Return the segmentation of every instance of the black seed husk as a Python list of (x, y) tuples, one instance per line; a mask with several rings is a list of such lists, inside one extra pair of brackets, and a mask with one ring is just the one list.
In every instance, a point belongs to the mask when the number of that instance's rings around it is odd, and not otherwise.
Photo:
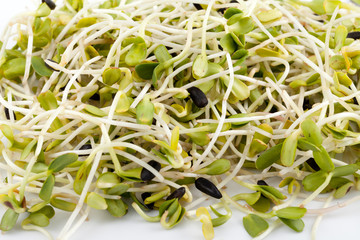
[(172, 193), (168, 196), (166, 200), (170, 200), (176, 198), (180, 199), (184, 196), (185, 192), (185, 187), (181, 187), (177, 189)]
[[(81, 146), (79, 150), (87, 150), (92, 149), (92, 148), (91, 144), (86, 144), (82, 146)], [(80, 158), (82, 156), (87, 156), (90, 154), (79, 154)]]
[(56, 5), (53, 1), (49, 0), (42, 0), (42, 2), (45, 2), (50, 9), (53, 10), (56, 8)]
[(217, 199), (218, 199), (222, 198), (222, 195), (218, 188), (210, 181), (204, 178), (201, 177), (195, 180), (195, 185), (198, 190), (208, 195)]
[(226, 8), (219, 8), (221, 9), (217, 9), (217, 13), (218, 12), (222, 14), (224, 14), (224, 12), (228, 9)]
[(355, 32), (350, 32), (347, 34), (347, 38), (351, 38), (356, 40), (359, 39), (360, 39), (360, 31), (353, 31)]
[(153, 118), (152, 125), (156, 125), (157, 121), (155, 118)]
[[(4, 107), (4, 109), (5, 115), (8, 120), (10, 120), (10, 113), (8, 108)], [(13, 111), (13, 116), (14, 120), (16, 120), (16, 116), (14, 112)]]
[(305, 162), (315, 171), (319, 171), (320, 169), (320, 168), (316, 162), (315, 162), (314, 158), (310, 158)]
[(304, 98), (303, 106), (303, 110), (306, 110), (311, 109), (312, 105), (310, 104), (310, 100), (308, 98)]
[(201, 108), (205, 107), (208, 103), (208, 100), (206, 96), (199, 88), (196, 87), (192, 87), (186, 90), (190, 93), (190, 97), (194, 103), (197, 107)]
[[(145, 181), (149, 181), (153, 179), (155, 176), (155, 175), (145, 168), (143, 168), (141, 172), (141, 180)], [(148, 163), (148, 164), (158, 171), (161, 169), (161, 164), (156, 161), (152, 160)]]
[(91, 100), (98, 101), (100, 100), (100, 95), (97, 93), (96, 93), (90, 97)]
[(10, 118), (9, 109), (5, 107), (4, 109), (5, 113), (7, 119), (10, 120)]
[(272, 106), (271, 110), (270, 108), (270, 113), (274, 113), (278, 112), (278, 110), (276, 106)]
[[(59, 70), (53, 68), (45, 62), (45, 66), (51, 70), (54, 71), (59, 72)], [(47, 59), (47, 60), (52, 62), (57, 63), (57, 62), (51, 59)]]
[(197, 10), (203, 10), (203, 9), (200, 4), (194, 3), (193, 4)]
[(257, 183), (257, 185), (261, 185), (268, 186), (268, 184), (263, 180), (258, 180)]
[(359, 105), (358, 101), (357, 101), (356, 97), (353, 98), (354, 104)]
[[(150, 197), (151, 195), (151, 193), (147, 192), (145, 192), (141, 194), (142, 201), (144, 202), (146, 198)], [(145, 206), (149, 209), (153, 209), (154, 207), (154, 203), (146, 204), (144, 203)]]

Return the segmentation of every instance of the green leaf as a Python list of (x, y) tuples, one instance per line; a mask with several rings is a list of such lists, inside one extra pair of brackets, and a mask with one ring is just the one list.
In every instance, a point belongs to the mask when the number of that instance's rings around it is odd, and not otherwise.
[(240, 35), (249, 33), (254, 27), (254, 23), (252, 19), (249, 17), (244, 17), (235, 23), (229, 26), (230, 31), (234, 32), (236, 35)]
[(53, 207), (66, 211), (72, 212), (76, 208), (76, 204), (72, 202), (70, 202), (57, 198), (53, 198), (55, 197), (51, 198), (50, 203)]
[(280, 218), (292, 219), (294, 220), (302, 218), (305, 214), (307, 210), (305, 209), (307, 208), (293, 207), (285, 207), (287, 208), (283, 208), (276, 211), (276, 215)]
[(348, 182), (350, 183), (347, 183), (336, 189), (336, 191), (334, 193), (334, 197), (335, 199), (339, 199), (345, 196), (350, 190), (354, 185), (354, 183), (352, 182)]
[(45, 2), (43, 2), (36, 11), (35, 14), (36, 17), (45, 17), (49, 15), (50, 15), (51, 11), (51, 10)]
[[(39, 213), (35, 212), (37, 213), (31, 213), (28, 218), (24, 220), (23, 225), (25, 221), (26, 222), (40, 227), (44, 227), (48, 226), (50, 222), (48, 217), (44, 214), (43, 213)], [(29, 220), (28, 222), (26, 221), (27, 219)]]
[(58, 157), (51, 162), (48, 169), (53, 172), (58, 172), (62, 170), (69, 165), (73, 163), (78, 160), (78, 155), (74, 153), (68, 153)]
[(304, 228), (305, 224), (304, 223), (301, 219), (295, 219), (297, 220), (283, 218), (279, 218), (283, 223), (292, 229), (297, 232), (302, 232)]
[(224, 215), (219, 213), (216, 209), (211, 206), (210, 207), (211, 209), (215, 214), (218, 218), (214, 218), (212, 219), (211, 220), (213, 227), (221, 226), (222, 225), (228, 221), (231, 218), (232, 214), (231, 210), (227, 208), (226, 207), (227, 213), (228, 214)]
[(86, 202), (89, 206), (95, 209), (102, 210), (104, 210), (108, 208), (108, 206), (104, 198), (98, 194), (94, 192), (92, 192), (87, 195)]
[(121, 217), (125, 215), (126, 214), (128, 209), (128, 205), (121, 200), (123, 199), (114, 200), (116, 199), (105, 199), (106, 201), (107, 207), (108, 205), (107, 209), (110, 214), (115, 217)]
[(280, 159), (282, 164), (287, 167), (291, 166), (294, 162), (296, 154), (297, 145), (298, 139), (298, 132), (294, 132), (289, 136), (287, 137), (283, 143), (281, 151)]
[(209, 165), (197, 171), (195, 171), (199, 174), (215, 175), (219, 175), (225, 173), (230, 170), (231, 165), (230, 161), (226, 159), (219, 159), (217, 160), (216, 160)]
[(318, 73), (316, 73), (312, 75), (306, 80), (307, 86), (311, 86), (320, 82), (320, 74)]
[(262, 153), (257, 159), (255, 163), (256, 168), (260, 170), (262, 170), (270, 166), (278, 160), (280, 159), (280, 156), (282, 147), (282, 143), (278, 144), (273, 147)]
[(264, 47), (265, 48), (259, 48), (255, 50), (255, 53), (261, 57), (280, 57), (281, 54), (277, 51), (272, 50), (268, 48)]
[(145, 95), (142, 101), (137, 105), (136, 110), (136, 115), (137, 123), (140, 124), (150, 125), (152, 124), (155, 110), (154, 104), (150, 101), (150, 97), (147, 95)]
[(55, 185), (55, 176), (51, 174), (50, 174), (46, 180), (45, 181), (43, 185), (39, 194), (39, 196), (42, 200), (47, 201), (49, 201), (51, 197), (54, 185)]
[(33, 56), (31, 59), (31, 62), (32, 66), (36, 73), (40, 75), (41, 76), (50, 77), (52, 75), (53, 71), (49, 68), (46, 66), (45, 62), (42, 58), (37, 56)]
[(260, 198), (261, 197), (261, 193), (259, 192), (256, 192), (252, 193), (241, 193), (233, 196), (232, 199), (235, 201), (243, 200), (246, 201), (247, 204), (252, 205), (256, 203)]
[(122, 171), (119, 175), (120, 177), (126, 180), (137, 182), (143, 181), (141, 179), (141, 172), (143, 168), (141, 167), (137, 167), (139, 168), (128, 169), (130, 170)]
[(133, 101), (133, 99), (129, 97), (123, 92), (120, 94), (119, 100), (116, 106), (115, 112), (118, 113), (123, 113), (127, 112), (130, 108), (131, 105)]
[(54, 208), (48, 205), (47, 205), (43, 207), (37, 211), (36, 212), (36, 213), (40, 213), (44, 214), (47, 218), (51, 219), (53, 216), (54, 218), (55, 212)]
[(299, 138), (298, 141), (298, 148), (304, 151), (306, 151), (310, 150), (315, 152), (319, 152), (321, 151), (319, 147), (318, 147), (312, 143), (308, 141), (304, 138)]
[(96, 23), (97, 22), (97, 18), (95, 17), (85, 17), (87, 18), (83, 18), (79, 20), (75, 27), (78, 28), (83, 28), (88, 27)]
[(301, 124), (301, 128), (306, 139), (310, 142), (317, 146), (320, 146), (322, 143), (322, 137), (320, 128), (318, 127), (314, 121), (310, 119), (305, 119)]
[(330, 58), (330, 67), (334, 69), (335, 70), (341, 70), (346, 69), (346, 62), (344, 56), (340, 55), (335, 55)]
[(146, 44), (144, 43), (134, 43), (126, 55), (125, 59), (125, 63), (130, 66), (135, 66), (144, 60), (146, 56), (147, 52)]
[[(244, 100), (248, 98), (250, 95), (250, 91), (247, 85), (240, 80), (236, 78), (234, 78), (233, 86), (232, 87), (231, 91), (234, 96), (240, 100)], [(226, 75), (225, 75), (221, 77), (220, 78), (226, 87), (228, 87), (230, 82), (230, 78)]]
[(102, 77), (103, 77), (103, 82), (106, 84), (111, 86), (112, 85), (116, 83), (121, 80), (122, 72), (119, 68), (115, 68), (111, 67), (104, 70)]
[(286, 196), (281, 193), (280, 191), (275, 188), (271, 186), (261, 185), (256, 186), (256, 187), (262, 194), (262, 195), (271, 200), (276, 204), (279, 204), (281, 201), (282, 200), (286, 199)]
[(313, 152), (314, 159), (318, 166), (323, 170), (329, 172), (333, 170), (334, 170), (335, 167), (328, 153), (323, 146), (319, 146), (320, 152), (316, 151)]
[(98, 177), (98, 178), (96, 182), (96, 187), (101, 189), (106, 188), (111, 188), (115, 186), (120, 183), (120, 179), (119, 179), (118, 175), (112, 172), (106, 172), (102, 174)]
[(336, 29), (334, 38), (336, 46), (334, 50), (336, 52), (337, 52), (344, 46), (345, 42), (348, 32), (347, 28), (343, 25), (339, 25)]
[(229, 33), (225, 35), (220, 39), (220, 44), (223, 49), (231, 54), (235, 52), (237, 48), (237, 45), (233, 39), (230, 33)]
[(11, 146), (14, 142), (15, 141), (14, 138), (13, 132), (10, 126), (3, 124), (1, 126), (0, 124), (0, 129), (2, 133), (8, 140), (11, 144)]
[(258, 139), (253, 138), (251, 144), (250, 143), (249, 155), (250, 157), (254, 157), (257, 154), (261, 152), (262, 152), (268, 148), (267, 144), (262, 141)]
[(158, 61), (161, 63), (165, 62), (171, 59), (172, 59), (172, 57), (169, 53), (167, 49), (164, 45), (160, 44), (162, 45), (160, 45), (154, 50), (154, 54)]
[(242, 13), (242, 11), (240, 9), (236, 8), (229, 8), (225, 11), (224, 16), (227, 20), (228, 19), (234, 15), (237, 14)]
[(152, 78), (153, 73), (155, 68), (160, 64), (158, 63), (153, 62), (155, 63), (149, 62), (151, 63), (143, 63), (136, 65), (135, 70), (137, 74), (140, 78), (142, 78), (146, 80), (151, 80)]
[(358, 169), (359, 171), (359, 165), (355, 164), (348, 164), (350, 165), (340, 166), (335, 168), (333, 172), (333, 177), (339, 177), (346, 176), (354, 174)]
[(119, 196), (125, 193), (130, 187), (130, 185), (125, 183), (121, 183), (117, 184), (111, 188), (107, 191), (107, 194), (112, 195), (117, 195)]
[(173, 198), (175, 199), (168, 200), (162, 203), (159, 208), (159, 216), (162, 216), (167, 209), (176, 201), (177, 201), (177, 198)]
[(26, 158), (30, 153), (33, 149), (37, 142), (37, 139), (34, 139), (28, 144), (27, 145), (22, 152), (20, 158), (20, 160), (25, 160)]
[[(230, 116), (229, 118), (228, 116), (228, 119), (237, 118), (248, 117), (251, 115), (244, 113), (238, 113), (240, 114), (235, 114)], [(249, 123), (251, 121), (242, 121), (238, 122), (233, 122), (231, 123), (233, 127), (240, 127), (245, 125)]]
[(202, 146), (203, 146), (207, 145), (210, 141), (210, 137), (208, 136), (208, 132), (191, 132), (193, 133), (189, 133), (185, 134), (188, 135), (191, 139), (191, 141), (197, 145)]
[(46, 111), (58, 108), (58, 104), (55, 96), (54, 93), (49, 90), (49, 91), (41, 93), (37, 98), (39, 102), (41, 107)]
[(314, 191), (320, 186), (324, 183), (328, 174), (324, 171), (321, 171), (320, 169), (320, 171), (310, 174), (305, 177), (302, 182), (304, 189), (307, 191), (313, 192)]
[(15, 80), (24, 75), (25, 71), (26, 59), (22, 57), (20, 58), (18, 58), (12, 59), (8, 61), (2, 66), (3, 74), (5, 78), (11, 80)]
[(88, 113), (98, 117), (103, 117), (108, 115), (102, 110), (92, 105), (90, 105), (86, 104), (84, 110)]
[(12, 229), (14, 227), (19, 216), (19, 213), (17, 213), (13, 210), (9, 208), (8, 208), (4, 214), (1, 220), (0, 226), (0, 230), (4, 231), (8, 231)]
[(330, 124), (325, 124), (323, 127), (323, 131), (329, 133), (336, 139), (341, 140), (347, 136), (347, 132), (344, 130), (336, 127)]
[(269, 10), (264, 10), (257, 14), (257, 18), (263, 23), (268, 23), (279, 19), (283, 16), (282, 12), (277, 9), (273, 9)]
[(294, 0), (294, 2), (308, 7), (317, 14), (320, 15), (322, 15), (326, 13), (325, 10), (323, 3), (324, 3), (324, 0), (316, 0), (308, 1), (298, 0)]
[(262, 218), (261, 217), (254, 214), (249, 214), (243, 218), (243, 224), (245, 229), (251, 237), (256, 237), (258, 236), (268, 229), (269, 226), (267, 222)]
[(251, 207), (257, 211), (262, 212), (266, 212), (270, 209), (271, 205), (271, 201), (267, 198), (262, 196), (260, 196), (259, 200), (254, 204), (251, 205)]
[(208, 64), (207, 55), (199, 54), (195, 59), (193, 63), (192, 70), (192, 74), (195, 79), (199, 79), (205, 76), (208, 70)]

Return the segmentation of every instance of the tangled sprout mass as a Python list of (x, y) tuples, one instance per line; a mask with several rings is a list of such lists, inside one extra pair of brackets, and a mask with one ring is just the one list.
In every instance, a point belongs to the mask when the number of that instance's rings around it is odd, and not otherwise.
[[(68, 239), (86, 219), (91, 209), (106, 210), (114, 217), (122, 217), (130, 210), (135, 211), (147, 221), (160, 223), (166, 229), (172, 228), (185, 218), (201, 221), (204, 239), (214, 239), (214, 227), (224, 224), (236, 209), (244, 213), (242, 222), (249, 236), (263, 238), (278, 226), (285, 225), (299, 233), (304, 229), (303, 215), (321, 215), (360, 199), (359, 195), (341, 200), (348, 192), (359, 190), (360, 103), (360, 12), (357, 6), (335, 0), (263, 0), (242, 1), (213, 0), (110, 0), (94, 3), (81, 0), (64, 0), (63, 5), (44, 0), (37, 9), (13, 17), (1, 38), (0, 63), (0, 178), (0, 202), (7, 208), (0, 223), (1, 231), (11, 230), (22, 216), (21, 228), (41, 232), (51, 239), (46, 227), (57, 211), (69, 211), (69, 218), (56, 239)], [(306, 206), (313, 201), (324, 201), (324, 208), (311, 209)], [(229, 184), (238, 186), (235, 196), (229, 193)], [(313, 227), (313, 238), (321, 217), (317, 218)], [(336, 206), (332, 199), (342, 203)]]

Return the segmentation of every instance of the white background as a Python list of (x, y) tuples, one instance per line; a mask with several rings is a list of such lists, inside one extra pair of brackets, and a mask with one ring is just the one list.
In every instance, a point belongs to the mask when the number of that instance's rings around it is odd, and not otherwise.
[[(135, 213), (130, 207), (127, 215), (120, 219), (114, 218), (106, 212), (95, 210), (92, 211), (87, 222), (86, 221), (71, 239), (78, 240), (100, 240), (115, 239), (148, 240), (157, 239), (178, 240), (182, 239), (191, 240), (203, 239), (202, 235), (200, 222), (185, 219), (177, 226), (171, 230), (164, 230), (159, 223), (148, 223)], [(360, 239), (360, 203), (356, 202), (350, 206), (325, 215), (318, 230), (317, 239), (325, 239), (329, 240), (334, 239)], [(238, 239), (240, 240), (251, 239), (244, 229), (242, 223), (243, 214), (234, 209), (233, 216), (227, 223), (222, 226), (215, 228), (215, 239), (219, 240)], [(34, 7), (33, 3), (39, 3), (41, 0), (1, 0), (0, 17), (0, 30), (1, 32), (10, 18), (16, 14), (25, 10), (26, 5)], [(304, 217), (305, 225), (305, 230), (301, 233), (297, 233), (286, 227), (282, 226), (273, 231), (267, 239), (274, 240), (280, 240), (285, 239), (289, 240), (310, 239), (310, 233), (315, 217), (308, 216)], [(46, 239), (43, 235), (37, 232), (29, 232), (21, 229), (19, 221), (17, 226), (11, 231), (0, 236), (1, 240), (37, 240)], [(66, 220), (70, 215), (60, 210), (47, 228), (56, 238), (57, 234), (64, 225)], [(314, 208), (322, 206), (317, 204), (306, 206), (310, 208)], [(0, 217), (5, 208), (0, 205)], [(353, 192), (350, 196), (356, 196), (357, 192)]]

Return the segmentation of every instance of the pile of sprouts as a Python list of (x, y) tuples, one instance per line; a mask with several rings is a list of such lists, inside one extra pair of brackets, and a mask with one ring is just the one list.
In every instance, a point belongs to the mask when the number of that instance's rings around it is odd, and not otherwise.
[[(0, 229), (8, 232), (18, 223), (26, 230), (36, 230), (52, 238), (46, 227), (57, 211), (69, 211), (69, 218), (56, 239), (68, 239), (87, 218), (91, 209), (105, 210), (114, 217), (122, 217), (129, 211), (135, 211), (147, 221), (158, 222), (168, 230), (185, 219), (201, 221), (204, 239), (214, 239), (214, 228), (227, 222), (235, 209), (245, 213), (242, 222), (250, 237), (263, 238), (278, 226), (285, 225), (297, 232), (304, 229), (303, 215), (317, 215), (312, 234), (314, 238), (322, 215), (360, 199), (359, 195), (347, 200), (341, 200), (349, 191), (360, 191), (360, 181), (358, 156), (360, 151), (360, 31), (360, 11), (358, 7), (336, 0), (282, 0), (234, 0), (109, 0), (93, 3), (80, 0), (65, 0), (61, 7), (50, 0), (44, 0), (35, 11), (22, 14), (12, 19), (1, 37), (0, 64), (0, 178), (0, 201), (7, 209), (1, 220)], [(324, 208), (307, 210), (307, 204), (313, 201), (324, 201)], [(226, 191), (229, 183), (240, 186), (234, 196)]]

